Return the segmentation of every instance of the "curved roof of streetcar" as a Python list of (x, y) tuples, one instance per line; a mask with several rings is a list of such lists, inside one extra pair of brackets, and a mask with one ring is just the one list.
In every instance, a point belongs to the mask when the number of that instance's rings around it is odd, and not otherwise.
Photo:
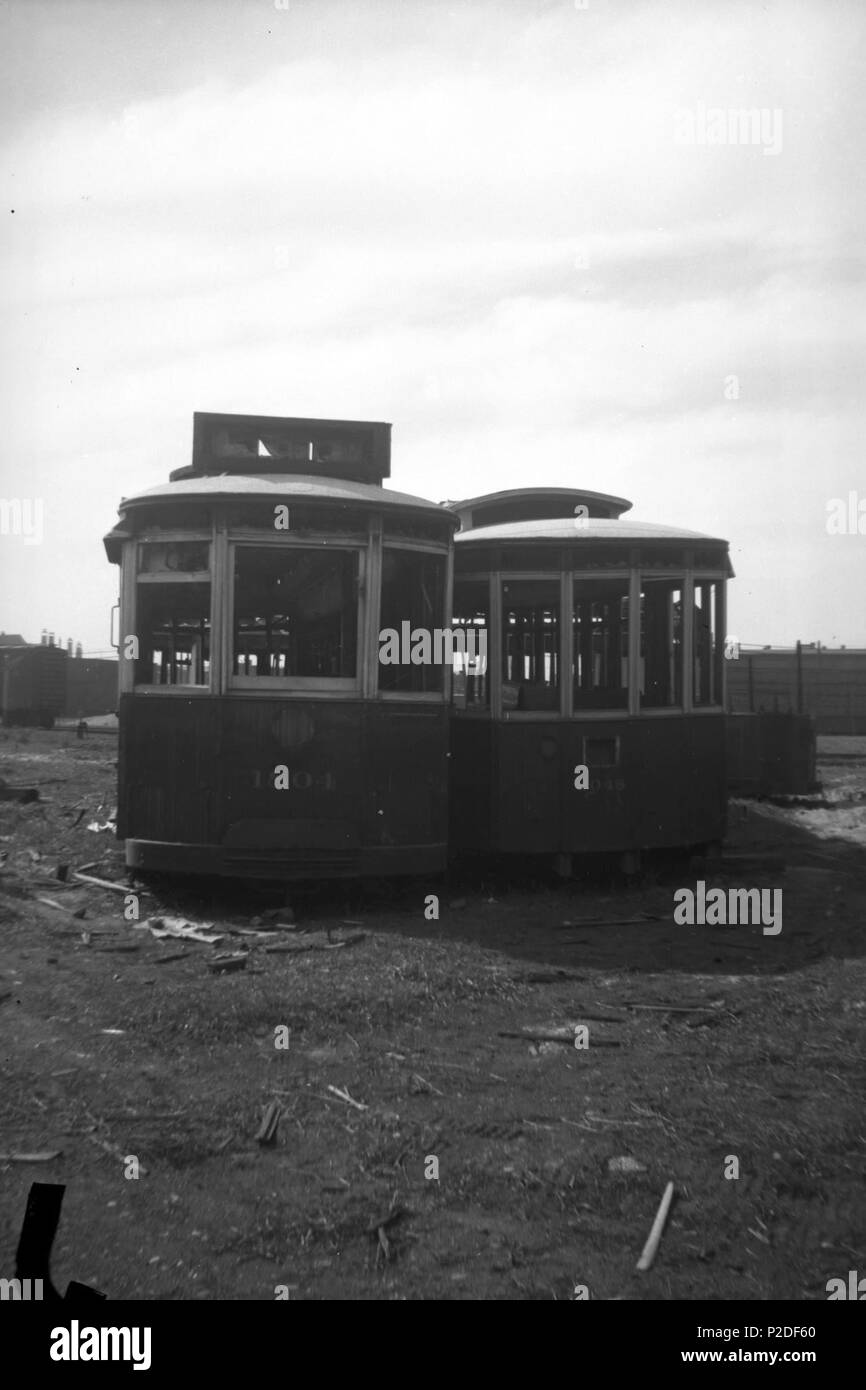
[(373, 484), (309, 475), (268, 473), (252, 474), (228, 473), (193, 477), (160, 485), (121, 499), (122, 509), (139, 503), (239, 498), (292, 497), (322, 501), (368, 505), (373, 507), (390, 506), (406, 507), (449, 516), (451, 510), (425, 498), (398, 492)]
[(650, 523), (602, 518), (586, 518), (578, 521), (573, 517), (567, 517), (505, 523), (472, 529), (458, 533), (455, 539), (460, 544), (514, 540), (526, 541), (625, 540), (645, 541), (649, 540), (699, 542), (727, 546), (728, 541), (702, 533)]

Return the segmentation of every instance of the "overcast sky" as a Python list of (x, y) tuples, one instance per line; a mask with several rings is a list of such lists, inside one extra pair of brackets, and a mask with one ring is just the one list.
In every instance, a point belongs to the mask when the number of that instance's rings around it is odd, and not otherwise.
[[(828, 535), (827, 503), (855, 491), (864, 502), (864, 39), (866, 12), (861, 0), (784, 0), (780, 3), (528, 0), (287, 0), (0, 0), (3, 214), (1, 499), (44, 499), (43, 544), (0, 533), (0, 628), (37, 640), (43, 626), (105, 652), (118, 575), (100, 545), (122, 496), (159, 483), (189, 458), (194, 409), (393, 421), (392, 486), (439, 500), (527, 484), (576, 485), (632, 498), (633, 516), (729, 538), (737, 578), (731, 585), (728, 631), (748, 643), (808, 641), (866, 646), (866, 535)], [(764, 131), (750, 143), (696, 143), (717, 110), (763, 110)]]

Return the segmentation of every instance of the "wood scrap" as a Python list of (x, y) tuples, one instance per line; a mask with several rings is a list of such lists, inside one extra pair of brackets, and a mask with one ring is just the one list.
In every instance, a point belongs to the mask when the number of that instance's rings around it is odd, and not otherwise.
[(410, 1091), (415, 1094), (432, 1093), (444, 1098), (444, 1093), (433, 1085), (425, 1078), (417, 1073), (412, 1073), (410, 1084)]
[(374, 1236), (381, 1230), (385, 1230), (403, 1218), (412, 1215), (411, 1211), (394, 1203), (385, 1215), (374, 1219), (367, 1227), (367, 1234)]
[(83, 906), (73, 909), (54, 900), (43, 896), (37, 896), (36, 901), (54, 909), (72, 916), (78, 919), (84, 918), (87, 909)]
[(73, 873), (73, 878), (79, 881), (108, 890), (121, 893), (125, 895), (134, 892), (140, 892), (127, 885), (95, 877), (79, 871)]
[(283, 1112), (279, 1101), (273, 1101), (267, 1106), (260, 1128), (255, 1137), (257, 1142), (263, 1146), (270, 1146), (275, 1143), (280, 1119)]
[(368, 1105), (359, 1102), (352, 1098), (346, 1089), (340, 1089), (329, 1084), (326, 1089), (344, 1102), (361, 1111), (365, 1111), (369, 1109)]
[(54, 1160), (62, 1155), (62, 1150), (47, 1151), (27, 1153), (23, 1152), (0, 1153), (0, 1162), (42, 1163)]
[[(101, 1148), (110, 1155), (125, 1164), (128, 1156), (120, 1147), (94, 1134), (88, 1134), (83, 1136), (100, 1148)], [(148, 1170), (144, 1165), (139, 1162), (138, 1167), (139, 1176), (147, 1176)]]
[(623, 1007), (635, 1010), (677, 1013), (690, 1013), (716, 1010), (721, 1007), (721, 1003), (709, 1004), (705, 1003), (690, 1005), (647, 1004), (628, 1001), (623, 1004)]
[(312, 951), (335, 950), (345, 948), (365, 939), (366, 933), (357, 933), (352, 936), (333, 942), (305, 942), (301, 940), (295, 942), (263, 947), (266, 954), (280, 954), (303, 953)]
[(656, 1255), (667, 1218), (674, 1192), (674, 1182), (668, 1181), (649, 1235), (640, 1258), (635, 1268), (641, 1272), (646, 1272), (651, 1268)]
[(245, 969), (249, 958), (246, 952), (219, 954), (205, 962), (210, 972), (217, 973), (235, 972)]
[[(532, 1042), (554, 1042), (574, 1047), (574, 1032), (568, 1035), (533, 1031), (525, 1032), (499, 1031), (496, 1036)], [(622, 1044), (617, 1040), (595, 1039), (590, 1043), (590, 1047), (618, 1047)]]

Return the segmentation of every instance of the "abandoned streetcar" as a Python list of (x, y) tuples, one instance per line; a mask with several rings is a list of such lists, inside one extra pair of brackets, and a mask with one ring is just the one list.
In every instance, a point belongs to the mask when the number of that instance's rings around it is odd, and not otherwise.
[(622, 855), (625, 869), (636, 867), (641, 850), (697, 846), (722, 840), (726, 812), (724, 682), (725, 584), (730, 571), (727, 542), (674, 528), (620, 520), (632, 504), (618, 497), (563, 487), (507, 491), (453, 504), (462, 521), (455, 545), (453, 621), (490, 629), (486, 670), (467, 664), (455, 678), (452, 727), (451, 843), (462, 850), (560, 855), (567, 871), (571, 855), (589, 852)]
[(195, 414), (192, 465), (173, 471), (169, 483), (124, 500), (105, 548), (120, 569), (119, 830), (131, 869), (285, 879), (438, 872), (453, 851), (555, 855), (567, 867), (574, 853), (617, 853), (633, 864), (641, 850), (706, 844), (722, 838), (725, 814), (724, 629), (728, 550), (725, 540), (620, 519), (631, 504), (622, 498), (571, 488), (526, 488), (441, 505), (388, 490), (391, 426), (377, 423)]
[(445, 628), (455, 515), (432, 502), (383, 489), (390, 467), (390, 425), (196, 414), (192, 465), (172, 472), (170, 483), (122, 501), (120, 522), (105, 540), (110, 560), (121, 565), (118, 838), (125, 838), (127, 865), (142, 870), (280, 878), (381, 875), (441, 871), (447, 857), (448, 717), (444, 666), (378, 661), (382, 627)]

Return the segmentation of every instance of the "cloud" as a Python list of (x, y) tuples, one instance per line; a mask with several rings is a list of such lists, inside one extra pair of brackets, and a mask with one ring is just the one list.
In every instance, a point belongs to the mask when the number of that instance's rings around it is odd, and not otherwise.
[[(797, 528), (797, 560), (778, 552), (786, 586), (743, 585), (758, 636), (789, 641), (817, 591), (809, 575), (827, 560), (814, 488), (855, 486), (862, 472), (863, 266), (859, 164), (863, 103), (854, 57), (863, 26), (856, 6), (675, 4), (463, 3), (305, 3), (278, 12), (268, 1), (105, 4), (7, 5), (6, 130), (0, 162), (10, 212), (2, 217), (2, 363), (9, 395), (1, 492), (37, 485), (55, 500), (67, 532), (65, 557), (98, 593), (104, 574), (99, 535), (111, 522), (117, 496), (157, 483), (187, 458), (193, 409), (392, 419), (395, 486), (441, 498), (526, 482), (573, 482), (634, 497), (637, 515), (732, 537), (748, 573), (770, 515)], [(675, 143), (676, 111), (698, 105), (781, 109), (782, 153), (769, 159), (759, 147), (687, 148)], [(104, 646), (102, 618), (63, 590), (60, 552), (45, 547), (29, 575), (35, 626), (63, 627), (60, 603)], [(861, 607), (851, 601), (848, 560), (825, 573), (825, 592), (851, 642), (866, 640)], [(6, 598), (0, 626), (20, 627), (20, 599)], [(14, 564), (0, 546), (0, 590)]]

